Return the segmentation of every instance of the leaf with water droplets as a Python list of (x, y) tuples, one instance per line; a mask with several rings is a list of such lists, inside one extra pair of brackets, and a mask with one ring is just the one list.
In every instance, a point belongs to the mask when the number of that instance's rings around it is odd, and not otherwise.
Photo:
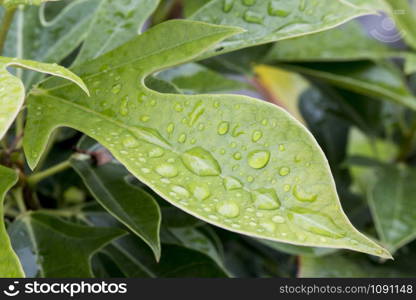
[[(0, 57), (0, 105), (1, 109), (0, 114), (0, 140), (4, 136), (8, 129), (11, 125), (19, 112), (24, 101), (25, 95), (25, 90), (21, 80), (8, 72), (7, 67), (15, 67), (24, 68), (57, 76), (71, 81), (75, 83), (80, 87), (88, 94), (88, 89), (80, 78), (70, 71), (63, 67), (53, 64), (47, 64), (34, 61), (24, 60), (6, 57)], [(37, 113), (41, 114), (40, 109)]]
[(414, 183), (416, 179), (416, 170), (409, 168), (384, 165), (375, 169), (376, 180), (373, 186), (369, 188), (368, 197), (370, 206), (376, 225), (377, 230), (384, 245), (393, 252), (415, 239), (416, 237), (415, 223), (416, 219), (416, 205), (414, 198), (416, 191)]
[(92, 255), (111, 241), (125, 234), (123, 230), (116, 228), (104, 228), (83, 226), (67, 222), (53, 216), (39, 212), (34, 213), (32, 212), (23, 216), (10, 225), (9, 232), (13, 247), (21, 260), (27, 277), (64, 277), (68, 278), (81, 277), (92, 277), (90, 262)]
[(22, 267), (17, 256), (12, 248), (9, 237), (7, 233), (5, 225), (3, 219), (3, 204), (6, 192), (18, 181), (18, 176), (16, 172), (10, 169), (0, 166), (0, 277), (5, 278), (10, 278), (25, 277)]
[[(227, 37), (240, 31), (234, 28), (197, 22), (174, 20), (160, 24), (128, 43), (94, 61), (84, 64), (80, 70), (93, 95), (89, 100), (70, 84), (63, 85), (52, 78), (41, 86), (43, 93), (32, 94), (28, 101), (28, 117), (24, 146), (29, 165), (34, 168), (47, 144), (48, 138), (56, 127), (68, 126), (81, 131), (100, 142), (134, 175), (169, 202), (202, 220), (235, 232), (261, 238), (301, 245), (352, 249), (389, 258), (388, 252), (356, 230), (342, 211), (327, 161), (315, 140), (306, 129), (283, 110), (271, 104), (240, 95), (191, 95), (162, 94), (149, 89), (143, 84), (145, 77), (156, 71), (191, 60)], [(111, 91), (114, 81), (121, 83), (121, 88), (116, 96)], [(40, 105), (46, 114), (38, 117), (35, 112)], [(150, 116), (145, 123), (142, 119), (143, 115)], [(120, 106), (124, 106), (126, 114), (120, 112)], [(126, 96), (129, 100), (125, 107), (123, 100)], [(108, 104), (104, 107), (99, 104), (104, 100)], [(147, 155), (159, 151), (161, 155)]]
[(85, 184), (100, 204), (112, 215), (146, 242), (153, 251), (157, 260), (159, 260), (161, 251), (159, 233), (161, 220), (160, 209), (157, 203), (153, 197), (143, 190), (129, 185), (125, 180), (128, 173), (123, 166), (114, 163), (110, 163), (97, 167), (93, 167), (90, 162), (83, 159), (79, 159), (75, 156), (71, 161), (71, 165), (82, 178)]
[(330, 29), (348, 21), (358, 16), (374, 12), (366, 8), (350, 5), (344, 1), (322, 0), (317, 1), (307, 0), (293, 0), (289, 1), (267, 0), (213, 0), (201, 8), (191, 17), (192, 19), (215, 24), (239, 26), (247, 30), (247, 32), (232, 37), (220, 44), (215, 50), (211, 50), (205, 53), (204, 57), (211, 56), (244, 48), (253, 46), (310, 34)]

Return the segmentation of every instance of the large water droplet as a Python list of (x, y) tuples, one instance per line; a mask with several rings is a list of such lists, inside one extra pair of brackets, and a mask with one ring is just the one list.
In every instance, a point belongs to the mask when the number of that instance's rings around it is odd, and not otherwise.
[(250, 11), (246, 11), (244, 15), (244, 19), (246, 22), (259, 24), (263, 24), (263, 17), (262, 15), (255, 12)]
[(156, 172), (160, 175), (167, 178), (171, 178), (176, 176), (178, 175), (178, 171), (176, 167), (175, 166), (170, 164), (165, 163), (156, 167)]
[(239, 207), (235, 202), (231, 201), (224, 201), (226, 202), (219, 203), (217, 206), (217, 212), (223, 216), (229, 218), (234, 218), (240, 215), (240, 209)]
[(160, 157), (164, 155), (164, 151), (163, 149), (159, 147), (154, 147), (156, 148), (153, 148), (149, 151), (148, 156), (152, 158), (156, 158)]
[(182, 161), (188, 170), (189, 170), (195, 174), (201, 176), (213, 176), (221, 174), (221, 169), (218, 163), (211, 153), (204, 149), (200, 147), (195, 147), (185, 152), (181, 156)]
[(273, 223), (268, 221), (264, 221), (260, 223), (260, 227), (261, 226), (265, 229), (266, 229), (267, 232), (272, 233), (276, 230), (276, 225)]
[(254, 203), (254, 204), (258, 209), (269, 210), (271, 210), (279, 208), (281, 204), (280, 203), (279, 199), (274, 189), (270, 189), (263, 188), (255, 190), (252, 194)]
[(127, 137), (123, 138), (122, 143), (124, 147), (129, 148), (133, 148), (137, 147), (139, 143), (138, 143), (137, 139), (136, 139), (132, 136), (125, 136)]
[(190, 192), (189, 194), (188, 190), (183, 187), (179, 185), (175, 185), (171, 187), (172, 191), (178, 195), (183, 198), (189, 198), (190, 196)]
[(345, 232), (337, 225), (335, 223), (330, 217), (315, 211), (306, 208), (300, 207), (290, 207), (290, 213), (288, 213), (288, 217), (290, 221), (307, 231), (323, 236), (333, 238), (341, 238), (345, 236)]
[(218, 134), (222, 135), (226, 134), (229, 130), (229, 122), (224, 121), (222, 122), (218, 125), (218, 129), (217, 130)]
[(290, 11), (285, 10), (281, 9), (282, 4), (277, 1), (270, 1), (268, 7), (268, 12), (270, 16), (287, 17), (290, 13)]
[(195, 198), (202, 201), (203, 200), (207, 199), (211, 194), (207, 185), (201, 183), (197, 183), (195, 184), (191, 184), (190, 187), (192, 193)]
[(255, 142), (259, 141), (262, 138), (263, 134), (261, 131), (257, 130), (255, 130), (252, 135), (252, 141)]
[(295, 185), (293, 189), (293, 194), (297, 200), (298, 200), (302, 202), (313, 202), (317, 200), (317, 194), (310, 194), (306, 193), (297, 185)]
[(229, 176), (230, 177), (225, 177), (223, 183), (226, 190), (232, 190), (241, 189), (243, 185), (242, 184), (237, 178)]
[(230, 12), (233, 7), (234, 3), (234, 0), (224, 0), (223, 7), (223, 11), (226, 13)]
[(286, 176), (290, 173), (290, 169), (287, 167), (281, 167), (279, 170), (279, 175), (282, 176)]
[(274, 222), (278, 224), (280, 224), (285, 223), (285, 219), (281, 216), (277, 215), (273, 217), (272, 220)]
[(248, 154), (248, 162), (249, 166), (255, 169), (260, 169), (265, 167), (268, 163), (270, 159), (270, 152), (266, 150), (260, 150), (258, 151), (254, 151)]

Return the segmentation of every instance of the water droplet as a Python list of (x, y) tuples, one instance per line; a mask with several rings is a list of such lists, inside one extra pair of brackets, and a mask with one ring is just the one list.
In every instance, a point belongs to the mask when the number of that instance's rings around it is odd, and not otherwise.
[(252, 176), (248, 176), (247, 179), (248, 182), (250, 183), (254, 181), (254, 177)]
[(128, 104), (129, 100), (128, 96), (126, 96), (122, 98), (121, 101), (120, 109), (120, 113), (122, 116), (126, 116), (128, 113)]
[(202, 104), (202, 101), (199, 101), (194, 107), (190, 114), (188, 115), (189, 117), (189, 125), (192, 126), (195, 124), (202, 115), (204, 113), (205, 109)]
[(223, 7), (223, 11), (226, 13), (230, 12), (233, 7), (234, 3), (234, 0), (224, 0)]
[(330, 217), (323, 214), (304, 207), (291, 207), (288, 216), (289, 220), (300, 227), (307, 231), (323, 236), (333, 238), (341, 238), (345, 236), (345, 232), (337, 225), (335, 223)]
[(235, 154), (234, 152), (233, 158), (236, 160), (241, 160), (242, 156), (240, 152), (236, 152)]
[(164, 177), (170, 178), (174, 177), (178, 175), (178, 171), (177, 169), (174, 165), (168, 164), (162, 164), (156, 167), (156, 172), (160, 175)]
[(217, 212), (223, 216), (229, 218), (234, 218), (240, 215), (240, 209), (239, 207), (235, 202), (231, 201), (224, 201), (226, 202), (219, 203), (217, 206)]
[(156, 158), (160, 157), (164, 155), (164, 151), (163, 149), (159, 147), (154, 147), (156, 148), (151, 149), (148, 154), (148, 156), (152, 158)]
[(179, 136), (178, 141), (180, 143), (184, 143), (186, 141), (187, 137), (185, 133), (183, 133)]
[(204, 149), (200, 147), (196, 147), (187, 151), (181, 155), (182, 162), (183, 162), (187, 169), (197, 175), (202, 176), (215, 176), (221, 174), (221, 169), (218, 163), (211, 153)]
[(235, 126), (234, 127), (232, 131), (232, 135), (233, 137), (237, 137), (245, 133), (244, 131), (239, 131), (239, 129), (240, 125), (238, 124)]
[(260, 150), (258, 151), (254, 151), (248, 154), (248, 162), (249, 166), (255, 169), (260, 169), (265, 167), (268, 163), (270, 159), (270, 152), (266, 150)]
[(190, 192), (189, 194), (188, 190), (183, 187), (179, 185), (176, 185), (172, 186), (172, 191), (178, 195), (184, 198), (189, 198), (190, 196)]
[(218, 134), (222, 135), (226, 134), (229, 130), (229, 122), (224, 121), (222, 122), (218, 125), (218, 129), (217, 130)]
[(136, 139), (132, 136), (125, 136), (127, 137), (123, 138), (122, 143), (124, 147), (129, 148), (133, 148), (137, 147), (139, 143), (138, 143), (137, 139)]
[(170, 123), (170, 125), (169, 123), (166, 129), (166, 131), (169, 133), (167, 134), (172, 134), (174, 130), (174, 126), (176, 126), (172, 123)]
[(278, 146), (279, 151), (283, 152), (284, 151), (286, 150), (284, 145), (282, 144)]
[(122, 84), (118, 83), (114, 85), (113, 85), (111, 89), (111, 92), (114, 94), (118, 94), (121, 90), (121, 85)]
[(279, 1), (270, 1), (268, 7), (268, 13), (270, 16), (287, 17), (289, 14), (290, 16), (290, 11), (285, 10), (281, 9), (282, 4), (277, 2)]
[(317, 194), (308, 194), (303, 191), (298, 185), (295, 185), (293, 189), (293, 197), (294, 195), (296, 199), (302, 202), (313, 202), (317, 200)]
[(266, 221), (262, 222), (261, 221), (260, 226), (261, 226), (269, 232), (272, 233), (275, 231), (276, 227), (276, 225), (274, 223)]
[(285, 192), (289, 192), (291, 188), (291, 185), (289, 184), (285, 184), (283, 188)]
[(199, 183), (195, 184), (192, 184), (190, 187), (192, 193), (195, 198), (201, 201), (207, 199), (211, 194), (207, 185)]
[(141, 116), (140, 120), (143, 122), (146, 122), (150, 120), (150, 117), (148, 115), (145, 115)]
[(252, 193), (254, 204), (258, 209), (267, 210), (279, 209), (280, 205), (281, 205), (278, 197), (274, 189), (270, 189), (262, 188), (256, 190)]
[(184, 111), (183, 110), (183, 106), (181, 104), (177, 103), (176, 103), (174, 107), (175, 111), (180, 112)]
[(249, 11), (249, 10), (245, 12), (244, 16), (244, 20), (249, 23), (262, 24), (263, 22), (263, 17), (262, 15), (255, 12)]
[(279, 175), (282, 176), (286, 176), (290, 173), (290, 169), (287, 167), (281, 167), (279, 170)]
[(230, 177), (225, 177), (223, 181), (224, 186), (226, 190), (232, 190), (241, 189), (243, 185), (242, 184), (237, 178), (229, 176)]
[(274, 222), (278, 224), (280, 224), (285, 223), (285, 219), (281, 216), (277, 215), (273, 217), (272, 220)]
[(247, 6), (251, 6), (255, 4), (256, 2), (256, 0), (242, 0), (243, 4)]
[(202, 123), (201, 122), (198, 126), (198, 130), (202, 131), (203, 130), (205, 129), (205, 125)]
[(259, 141), (262, 138), (263, 134), (261, 131), (257, 130), (253, 132), (252, 137), (252, 141), (255, 142)]
[(149, 106), (154, 106), (152, 107), (156, 106), (157, 102), (155, 99), (152, 99), (149, 104), (151, 105)]

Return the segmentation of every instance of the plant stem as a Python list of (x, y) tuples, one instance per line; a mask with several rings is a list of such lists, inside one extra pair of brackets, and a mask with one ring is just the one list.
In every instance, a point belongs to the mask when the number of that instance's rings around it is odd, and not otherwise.
[(35, 185), (46, 178), (47, 178), (65, 170), (71, 167), (70, 163), (69, 161), (65, 161), (63, 162), (43, 171), (34, 174), (28, 177), (27, 181), (30, 187)]
[(23, 196), (23, 191), (22, 187), (18, 187), (14, 190), (13, 194), (14, 198), (19, 209), (21, 213), (23, 213), (27, 211)]
[(3, 20), (2, 25), (0, 31), (0, 54), (4, 53), (3, 52), (9, 29), (13, 21), (14, 16), (16, 11), (16, 8), (12, 8), (10, 9), (6, 9)]

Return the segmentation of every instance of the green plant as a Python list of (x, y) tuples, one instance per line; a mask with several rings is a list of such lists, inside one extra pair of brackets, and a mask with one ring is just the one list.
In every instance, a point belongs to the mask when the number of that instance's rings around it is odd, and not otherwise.
[[(2, 220), (0, 226), (0, 277), (177, 277), (292, 276), (297, 272), (304, 276), (411, 276), (413, 271), (403, 269), (401, 262), (413, 255), (415, 232), (413, 194), (415, 139), (415, 69), (413, 8), (407, 1), (327, 0), (285, 0), (275, 1), (231, 0), (179, 1), (129, 0), (19, 1), (3, 0), (3, 23), (0, 33), (1, 69), (0, 94), (0, 188)], [(374, 14), (380, 7), (395, 20), (409, 48), (398, 50), (367, 36), (354, 18)], [(268, 102), (230, 92), (239, 90), (262, 95)], [(358, 269), (361, 264), (371, 264), (366, 274)], [(334, 270), (319, 270), (326, 264)], [(300, 255), (299, 266), (292, 259)], [(397, 261), (390, 261), (392, 252)]]

